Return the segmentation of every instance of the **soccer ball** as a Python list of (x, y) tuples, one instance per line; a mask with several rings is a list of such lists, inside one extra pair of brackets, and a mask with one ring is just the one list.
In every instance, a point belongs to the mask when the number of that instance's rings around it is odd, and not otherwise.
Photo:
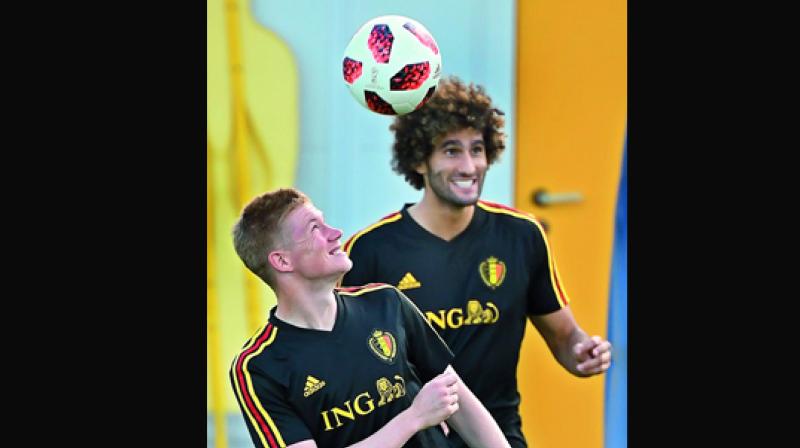
[(422, 107), (435, 91), (441, 75), (441, 55), (433, 36), (419, 22), (403, 16), (389, 15), (371, 19), (359, 28), (350, 41), (345, 50), (343, 60), (343, 75), (345, 83), (353, 97), (363, 106), (377, 113), (388, 115), (403, 115)]

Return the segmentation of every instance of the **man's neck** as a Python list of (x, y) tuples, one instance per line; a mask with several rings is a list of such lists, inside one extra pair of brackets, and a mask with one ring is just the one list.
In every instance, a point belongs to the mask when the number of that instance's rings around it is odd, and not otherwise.
[(337, 312), (337, 305), (333, 291), (336, 282), (321, 281), (316, 283), (302, 282), (286, 282), (279, 285), (277, 297), (278, 304), (275, 314), (278, 318), (296, 327), (327, 331), (332, 330), (335, 323)]
[(422, 200), (418, 203), (408, 208), (409, 215), (421, 226), (429, 232), (446, 241), (450, 241), (464, 231), (468, 226), (471, 221), (474, 214), (475, 206), (456, 206), (442, 202), (439, 198), (432, 194), (425, 193)]

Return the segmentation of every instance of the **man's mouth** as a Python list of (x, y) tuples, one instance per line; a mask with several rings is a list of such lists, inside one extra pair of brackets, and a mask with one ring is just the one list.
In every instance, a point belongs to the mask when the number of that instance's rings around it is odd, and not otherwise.
[(466, 179), (464, 180), (453, 180), (452, 182), (458, 187), (463, 189), (467, 189), (470, 188), (476, 183), (477, 179)]

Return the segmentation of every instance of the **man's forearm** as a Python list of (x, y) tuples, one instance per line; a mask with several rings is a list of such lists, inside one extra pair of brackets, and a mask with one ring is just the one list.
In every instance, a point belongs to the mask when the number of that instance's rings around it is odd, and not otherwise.
[(420, 430), (420, 423), (416, 421), (410, 409), (406, 409), (391, 420), (379, 430), (367, 438), (355, 444), (349, 446), (348, 448), (401, 448), (414, 434)]
[(472, 448), (484, 447), (488, 448), (503, 447), (511, 447), (494, 419), (488, 411), (472, 392), (459, 379), (459, 410), (450, 417), (447, 421), (468, 445)]
[[(367, 438), (355, 444), (350, 445), (346, 448), (400, 448), (421, 428), (421, 424), (409, 409), (406, 409), (391, 420), (379, 430)], [(288, 448), (319, 448), (314, 440), (310, 439), (290, 445)]]

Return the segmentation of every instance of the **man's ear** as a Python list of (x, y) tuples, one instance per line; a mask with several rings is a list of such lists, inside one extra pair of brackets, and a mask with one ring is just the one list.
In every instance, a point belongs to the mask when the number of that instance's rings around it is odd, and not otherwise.
[(424, 162), (420, 162), (414, 169), (416, 172), (424, 177), (427, 171), (427, 164)]
[(287, 254), (284, 251), (276, 250), (269, 253), (268, 258), (270, 264), (276, 271), (281, 272), (291, 272), (293, 268), (291, 262)]

